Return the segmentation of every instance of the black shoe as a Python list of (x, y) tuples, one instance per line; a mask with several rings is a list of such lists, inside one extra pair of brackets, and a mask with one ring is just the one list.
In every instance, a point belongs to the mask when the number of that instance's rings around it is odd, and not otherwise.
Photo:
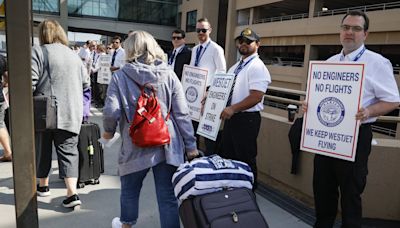
[(71, 208), (77, 206), (77, 205), (81, 205), (81, 202), (78, 195), (76, 194), (73, 195), (64, 200), (63, 201), (63, 206), (67, 208)]
[(43, 197), (50, 196), (51, 194), (48, 186), (44, 186), (40, 187), (38, 183), (37, 188), (37, 195)]

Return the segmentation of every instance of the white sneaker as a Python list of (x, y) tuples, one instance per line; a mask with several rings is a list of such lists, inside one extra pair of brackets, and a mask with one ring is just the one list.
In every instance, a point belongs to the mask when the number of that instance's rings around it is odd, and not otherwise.
[(122, 228), (122, 222), (121, 224), (120, 219), (119, 217), (115, 217), (112, 221), (111, 226), (112, 224), (112, 228)]

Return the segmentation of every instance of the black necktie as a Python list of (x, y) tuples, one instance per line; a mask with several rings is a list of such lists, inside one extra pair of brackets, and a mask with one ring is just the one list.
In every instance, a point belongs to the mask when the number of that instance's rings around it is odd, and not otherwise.
[(92, 64), (93, 68), (94, 67), (96, 63), (97, 58), (94, 58), (97, 56), (95, 52), (93, 53)]
[(226, 106), (230, 106), (231, 104), (233, 94), (234, 86), (235, 88), (236, 79), (238, 74), (241, 70), (243, 67), (243, 60), (241, 60), (237, 68), (235, 69), (234, 74), (235, 74), (234, 79), (232, 85), (232, 87), (230, 91), (228, 99), (227, 104)]
[(113, 54), (112, 59), (111, 66), (114, 66), (115, 58), (116, 58), (117, 50), (115, 50)]
[(175, 57), (176, 51), (175, 49), (169, 59), (168, 64), (171, 65), (172, 65)]
[(196, 52), (195, 66), (197, 67), (199, 63), (200, 59), (200, 57), (203, 47), (204, 46), (200, 45)]

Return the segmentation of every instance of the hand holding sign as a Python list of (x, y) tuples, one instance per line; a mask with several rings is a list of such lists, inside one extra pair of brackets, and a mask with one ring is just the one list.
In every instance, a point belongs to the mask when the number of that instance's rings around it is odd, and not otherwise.
[[(232, 74), (219, 73), (214, 76), (213, 82), (207, 94), (207, 98), (206, 102), (204, 106), (204, 112), (201, 117), (197, 133), (198, 134), (215, 141), (218, 133), (219, 128), (221, 124), (221, 113), (226, 109), (226, 105), (232, 85), (234, 75)], [(232, 109), (229, 106), (228, 109)]]

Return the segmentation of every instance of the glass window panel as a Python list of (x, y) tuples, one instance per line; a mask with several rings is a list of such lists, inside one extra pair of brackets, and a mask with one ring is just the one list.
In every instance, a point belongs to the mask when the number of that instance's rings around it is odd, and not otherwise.
[(197, 17), (197, 10), (188, 12), (187, 13), (186, 28), (186, 32), (191, 32), (195, 31), (196, 27)]

